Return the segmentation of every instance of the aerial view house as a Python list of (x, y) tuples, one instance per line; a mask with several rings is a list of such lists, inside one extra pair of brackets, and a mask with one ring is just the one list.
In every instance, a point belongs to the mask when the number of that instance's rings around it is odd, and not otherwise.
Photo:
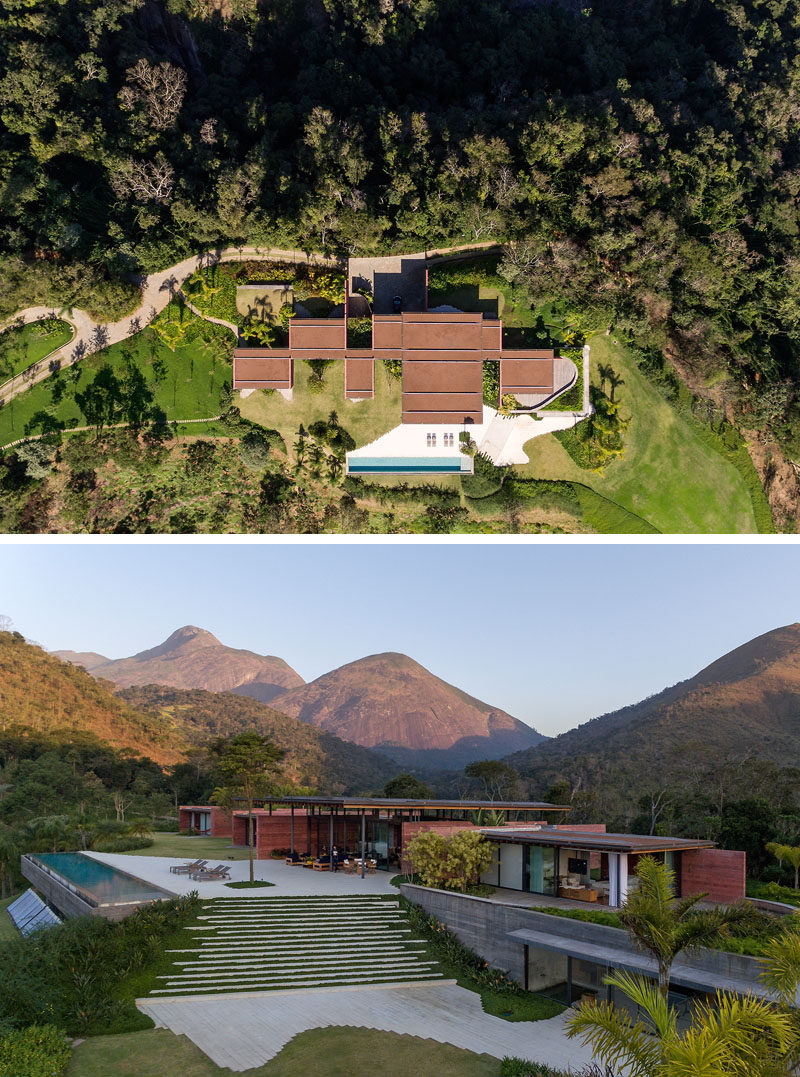
[[(376, 359), (402, 362), (402, 426), (386, 435), (388, 442), (373, 453), (359, 450), (348, 454), (347, 467), (349, 473), (394, 471), (471, 472), (473, 460), (460, 452), (459, 433), (473, 431), (478, 442), (495, 412), (485, 407), (483, 396), (483, 366), (485, 361), (499, 361), (499, 390), (497, 404), (510, 393), (522, 407), (533, 409), (543, 406), (570, 388), (578, 377), (574, 362), (556, 355), (553, 349), (504, 349), (502, 321), (482, 313), (427, 309), (427, 270), (414, 308), (371, 314), (372, 339), (370, 348), (347, 347), (348, 304), (363, 298), (346, 294), (342, 317), (290, 319), (288, 348), (239, 347), (234, 351), (233, 388), (238, 390), (271, 389), (286, 393), (293, 388), (295, 360), (334, 360), (344, 362), (344, 396), (352, 401), (374, 398)], [(398, 295), (396, 306), (407, 306)]]

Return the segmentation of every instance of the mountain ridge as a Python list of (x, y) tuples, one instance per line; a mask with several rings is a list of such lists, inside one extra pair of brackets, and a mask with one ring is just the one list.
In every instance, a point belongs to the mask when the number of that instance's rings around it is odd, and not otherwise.
[[(305, 684), (303, 678), (282, 658), (224, 645), (210, 632), (192, 625), (185, 625), (175, 631), (162, 643), (126, 658), (95, 661), (104, 657), (93, 652), (53, 651), (56, 656), (79, 665), (84, 665), (91, 674), (111, 681), (121, 688), (150, 684), (162, 684), (181, 689), (201, 688), (211, 691), (234, 692), (268, 702), (287, 690)], [(91, 664), (80, 660), (88, 658)]]

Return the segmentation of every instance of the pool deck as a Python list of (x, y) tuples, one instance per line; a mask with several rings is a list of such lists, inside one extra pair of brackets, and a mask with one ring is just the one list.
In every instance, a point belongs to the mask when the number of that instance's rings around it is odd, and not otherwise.
[[(283, 860), (255, 860), (253, 877), (273, 883), (272, 887), (248, 889), (231, 889), (221, 882), (198, 882), (185, 875), (171, 874), (170, 866), (188, 862), (176, 857), (158, 857), (90, 852), (86, 855), (110, 865), (177, 895), (198, 891), (201, 896), (210, 898), (292, 896), (349, 896), (390, 894), (396, 896), (400, 892), (389, 883), (394, 873), (377, 872), (364, 878), (343, 873), (319, 872), (297, 866), (286, 865)], [(247, 860), (225, 861), (221, 858), (209, 860), (212, 867), (217, 863), (228, 863), (230, 869), (230, 881), (245, 881), (249, 879), (249, 864)]]

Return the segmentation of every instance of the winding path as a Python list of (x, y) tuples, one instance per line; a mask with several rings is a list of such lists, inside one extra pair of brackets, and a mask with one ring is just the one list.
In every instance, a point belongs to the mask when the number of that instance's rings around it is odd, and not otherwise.
[[(72, 340), (0, 386), (0, 407), (44, 379), (56, 370), (71, 366), (83, 357), (138, 333), (164, 309), (186, 279), (201, 266), (223, 261), (243, 261), (255, 258), (339, 267), (343, 267), (343, 258), (292, 249), (250, 246), (213, 249), (190, 257), (164, 270), (134, 279), (141, 289), (141, 304), (132, 314), (114, 323), (96, 322), (87, 311), (76, 309), (57, 315), (73, 327), (74, 333)], [(17, 323), (25, 324), (54, 315), (53, 306), (32, 306), (18, 311), (0, 323), (0, 331)], [(468, 251), (484, 251), (498, 246), (492, 241), (422, 252), (426, 258), (439, 258)], [(202, 315), (211, 321), (237, 331), (231, 323)]]

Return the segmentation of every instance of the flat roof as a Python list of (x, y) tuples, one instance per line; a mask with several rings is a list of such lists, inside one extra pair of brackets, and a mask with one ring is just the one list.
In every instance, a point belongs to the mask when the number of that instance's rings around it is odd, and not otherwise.
[(716, 843), (708, 840), (628, 834), (596, 833), (563, 829), (515, 829), (506, 827), (501, 830), (485, 828), (481, 831), (491, 840), (511, 843), (568, 847), (591, 850), (636, 853), (640, 854), (716, 847)]
[[(525, 928), (508, 932), (505, 937), (519, 943), (587, 961), (600, 965), (657, 978), (658, 970), (655, 960), (634, 950), (605, 941), (596, 943), (560, 936), (543, 931)], [(682, 987), (712, 993), (723, 989), (742, 995), (751, 993), (767, 999), (772, 997), (766, 987), (757, 981), (726, 976), (715, 970), (707, 970), (679, 960), (670, 967), (670, 982)]]
[(568, 811), (570, 806), (556, 805), (544, 802), (472, 800), (455, 800), (355, 797), (293, 796), (277, 796), (271, 797), (255, 798), (259, 803), (330, 807), (375, 809), (392, 808), (407, 810), (439, 809), (446, 810), (477, 810), (481, 809), (523, 811)]

